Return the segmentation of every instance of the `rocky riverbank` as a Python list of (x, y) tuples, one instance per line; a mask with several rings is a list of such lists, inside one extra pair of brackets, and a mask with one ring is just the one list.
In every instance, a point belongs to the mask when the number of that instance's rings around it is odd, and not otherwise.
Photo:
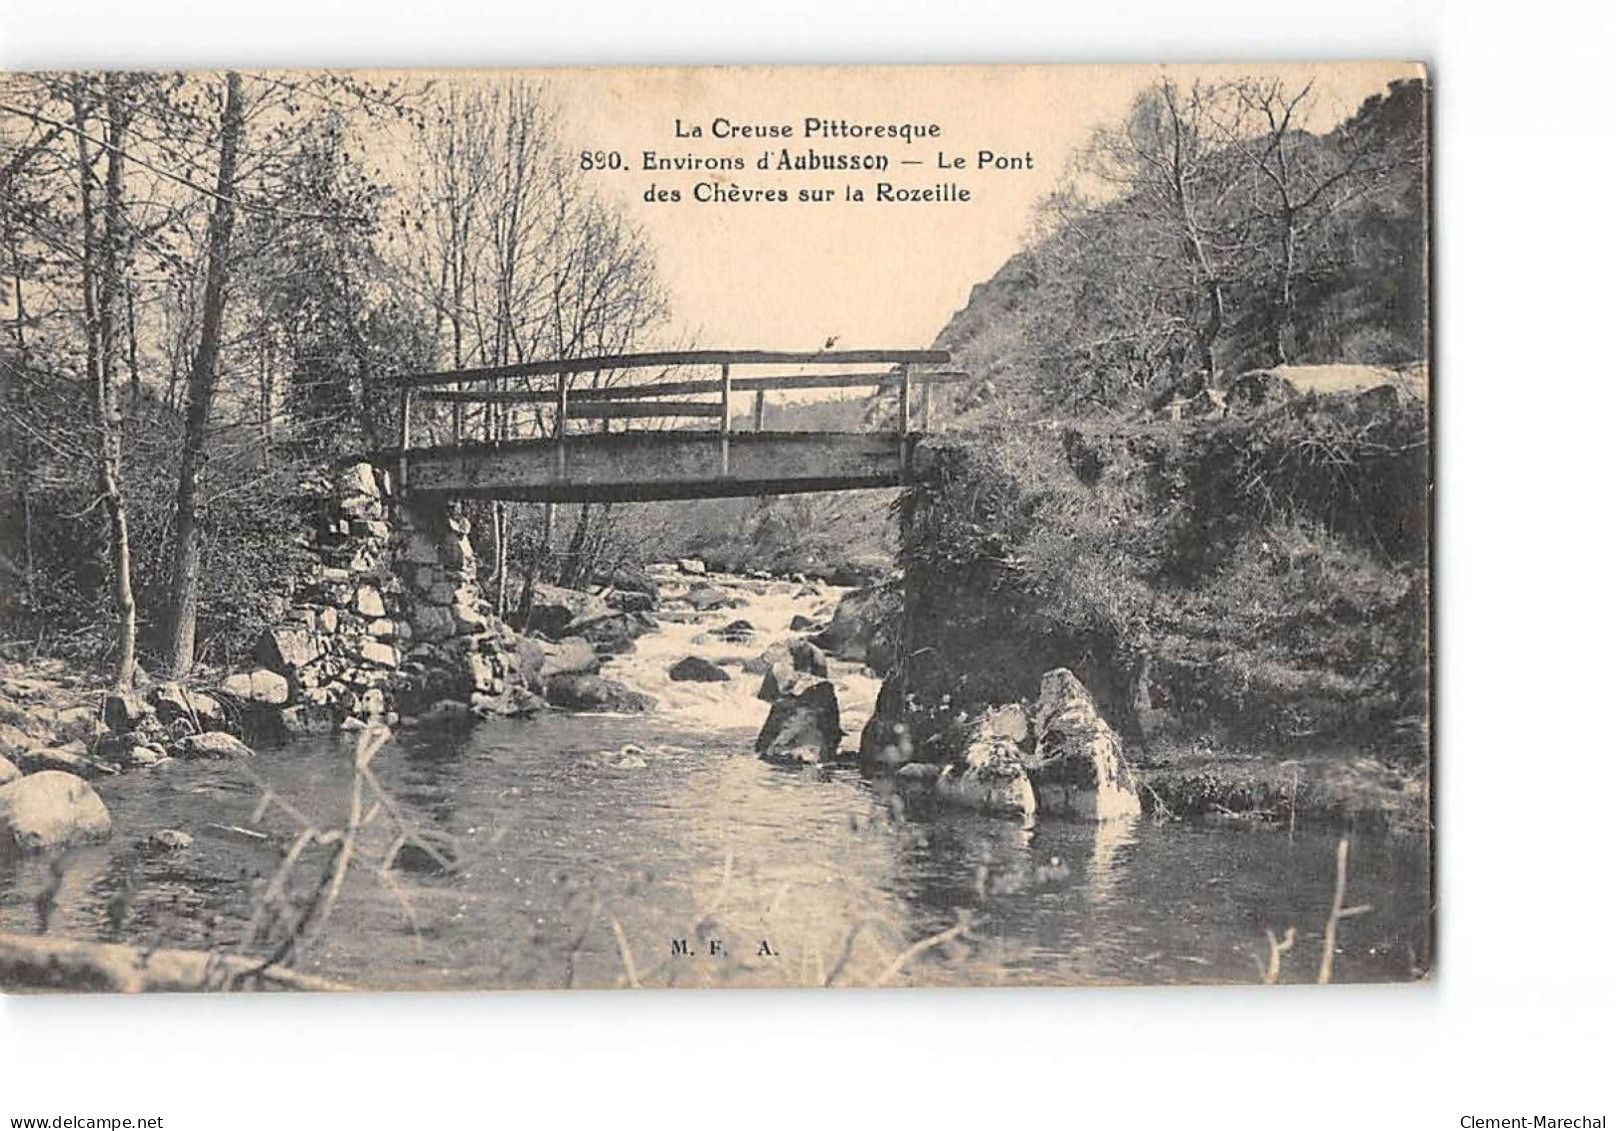
[[(442, 515), (442, 539), (423, 533), (415, 519), (382, 518), (387, 486), (367, 469), (345, 476), (325, 533), (324, 563), (254, 652), (259, 665), (191, 685), (152, 680), (127, 693), (98, 689), (56, 661), (0, 667), (0, 847), (37, 851), (104, 836), (107, 814), (90, 783), (109, 775), (159, 767), (169, 760), (243, 758), (278, 741), (327, 729), (361, 731), (372, 725), (443, 725), (551, 710), (622, 713), (672, 709), (702, 686), (715, 723), (731, 726), (757, 718), (756, 755), (781, 765), (855, 764), (869, 777), (890, 778), (910, 801), (1037, 819), (1054, 816), (1100, 821), (1138, 816), (1422, 829), (1428, 804), (1424, 779), (1360, 753), (1322, 751), (1280, 756), (1161, 736), (1125, 744), (1084, 682), (1068, 668), (1049, 668), (1033, 697), (956, 710), (949, 701), (910, 694), (896, 669), (902, 601), (894, 582), (845, 591), (808, 579), (715, 575), (696, 559), (618, 574), (591, 592), (535, 585), (521, 632), (497, 620), (476, 588), (475, 562), (458, 519)], [(871, 674), (889, 674), (873, 703), (845, 702), (854, 682), (872, 687)]]

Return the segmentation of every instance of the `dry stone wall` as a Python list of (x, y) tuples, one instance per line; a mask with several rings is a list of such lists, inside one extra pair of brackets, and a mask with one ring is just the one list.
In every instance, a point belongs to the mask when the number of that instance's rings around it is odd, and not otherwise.
[(400, 498), (388, 473), (362, 463), (341, 470), (321, 507), (313, 539), (320, 562), (300, 586), (283, 621), (265, 630), (254, 651), (255, 668), (229, 676), (221, 688), (244, 705), (253, 723), (272, 722), (290, 736), (363, 728), (371, 717), (393, 722), (448, 699), (493, 714), (524, 714), (542, 704), (524, 688), (516, 635), (495, 617), (480, 588), (468, 520), (442, 504)]

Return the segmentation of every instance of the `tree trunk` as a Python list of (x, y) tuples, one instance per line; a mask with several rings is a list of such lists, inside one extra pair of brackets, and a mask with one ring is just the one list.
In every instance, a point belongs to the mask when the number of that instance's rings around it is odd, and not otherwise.
[(102, 191), (103, 227), (98, 236), (92, 204), (94, 177), (85, 129), (87, 118), (82, 84), (75, 88), (73, 99), (80, 180), (80, 200), (83, 237), (81, 276), (84, 309), (87, 377), (94, 393), (95, 423), (99, 440), (98, 483), (108, 526), (108, 555), (112, 569), (118, 620), (113, 682), (124, 690), (133, 684), (135, 619), (127, 520), (121, 492), (121, 422), (112, 359), (114, 332), (114, 303), (120, 291), (121, 242), (123, 238), (123, 159), (124, 117), (114, 75), (106, 80), (107, 108), (107, 166)]
[(1294, 281), (1296, 250), (1296, 219), (1288, 206), (1282, 214), (1283, 232), (1280, 310), (1274, 335), (1273, 350), (1278, 365), (1288, 364), (1290, 360), (1290, 343), (1294, 336)]
[[(132, 296), (123, 279), (128, 238), (123, 196), (123, 146), (126, 134), (126, 117), (116, 75), (106, 78), (108, 103), (107, 152), (99, 307), (101, 351), (97, 395), (101, 437), (101, 482), (105, 511), (108, 519), (118, 621), (118, 645), (114, 670), (114, 685), (121, 690), (133, 686), (136, 619), (127, 515), (121, 489), (122, 410), (112, 364), (114, 305), (121, 290), (132, 315)], [(134, 380), (134, 326), (126, 325), (129, 342), (130, 380)]]
[(229, 71), (220, 143), (220, 160), (208, 244), (208, 256), (200, 333), (188, 380), (188, 403), (177, 493), (174, 564), (171, 578), (167, 664), (170, 674), (178, 678), (188, 674), (194, 660), (200, 567), (200, 532), (197, 522), (198, 485), (205, 455), (207, 423), (216, 386), (231, 239), (235, 213), (233, 197), (238, 148), (243, 127), (244, 110), (239, 74)]

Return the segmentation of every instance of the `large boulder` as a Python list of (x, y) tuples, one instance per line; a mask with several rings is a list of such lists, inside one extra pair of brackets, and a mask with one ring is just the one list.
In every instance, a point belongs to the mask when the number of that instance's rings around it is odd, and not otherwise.
[(554, 639), (569, 634), (576, 623), (612, 615), (612, 610), (603, 599), (585, 592), (551, 585), (535, 584), (531, 592), (532, 604), (524, 625), (524, 632), (535, 633)]
[(1042, 810), (1097, 821), (1138, 816), (1141, 811), (1137, 782), (1122, 756), (1122, 743), (1100, 713), (1091, 694), (1070, 670), (1061, 667), (1043, 674), (1034, 722), (1035, 747), (1026, 767)]
[(116, 767), (106, 762), (92, 759), (82, 741), (76, 741), (49, 747), (34, 747), (17, 755), (17, 763), (26, 774), (55, 771), (68, 773), (83, 778), (101, 777), (116, 773)]
[(1037, 809), (1036, 795), (1020, 760), (1002, 758), (980, 766), (947, 765), (937, 776), (934, 789), (938, 801), (958, 807), (969, 808), (979, 812), (1012, 815), (1031, 820)]
[(679, 682), (728, 682), (731, 677), (722, 667), (706, 659), (695, 656), (688, 656), (669, 668), (668, 673), (670, 679)]
[(615, 590), (607, 595), (605, 599), (609, 607), (617, 611), (628, 613), (653, 611), (658, 600), (650, 594), (633, 590)]
[(656, 629), (656, 621), (645, 613), (626, 614), (615, 614), (575, 623), (572, 628), (572, 632), (588, 641), (598, 651), (610, 654), (628, 652), (634, 649), (637, 638)]
[(1025, 765), (1023, 745), (1028, 736), (1028, 720), (1019, 705), (990, 708), (976, 715), (955, 735), (959, 745), (956, 757), (943, 768), (936, 781), (936, 797), (944, 803), (985, 812), (1014, 815), (1030, 820), (1040, 806)]
[(592, 645), (582, 637), (568, 636), (553, 643), (532, 638), (520, 638), (517, 645), (523, 675), (530, 687), (537, 687), (540, 679), (558, 675), (581, 674), (593, 674), (599, 670), (601, 662)]
[(572, 710), (640, 713), (655, 709), (656, 700), (651, 696), (636, 692), (617, 682), (597, 675), (580, 673), (559, 675), (545, 679), (545, 697), (552, 705)]
[(824, 652), (810, 641), (803, 639), (794, 639), (789, 641), (779, 641), (769, 646), (759, 656), (742, 662), (743, 669), (756, 674), (763, 674), (776, 665), (783, 664), (794, 670), (823, 677), (828, 675), (828, 663)]
[(756, 752), (766, 761), (787, 764), (819, 763), (833, 760), (839, 751), (842, 736), (839, 705), (833, 683), (825, 679), (811, 679), (796, 683), (788, 694), (783, 694), (772, 703), (769, 715), (755, 743)]
[(0, 854), (34, 852), (99, 842), (108, 838), (111, 831), (111, 817), (106, 807), (93, 788), (76, 776), (58, 771), (43, 771), (26, 776), (0, 787)]
[(719, 608), (739, 608), (746, 602), (717, 587), (705, 584), (692, 586), (683, 598), (685, 602), (698, 611), (707, 611)]
[(218, 760), (241, 757), (252, 757), (255, 751), (229, 733), (214, 731), (187, 736), (175, 743), (171, 749), (175, 757), (188, 760)]
[(109, 729), (115, 733), (126, 733), (133, 730), (147, 717), (152, 713), (152, 708), (142, 699), (130, 691), (115, 691), (107, 693), (103, 707), (103, 717)]
[(773, 702), (813, 682), (820, 677), (799, 670), (784, 661), (771, 665), (765, 673), (756, 696), (760, 701)]
[(199, 730), (223, 730), (229, 723), (221, 704), (211, 696), (191, 690), (176, 682), (167, 682), (152, 686), (145, 692), (158, 720), (165, 726), (171, 727), (180, 722)]
[(859, 751), (861, 768), (876, 773), (893, 771), (914, 761), (915, 753), (913, 740), (909, 724), (904, 720), (876, 714), (869, 719), (861, 733)]
[(894, 645), (895, 631), (902, 604), (901, 596), (895, 586), (880, 585), (848, 593), (838, 605), (830, 623), (811, 640), (826, 652), (845, 660), (867, 663), (878, 671), (889, 670), (895, 657)]
[(301, 624), (283, 624), (267, 628), (260, 637), (252, 654), (264, 666), (289, 676), (319, 658), (319, 642), (314, 632)]
[(612, 572), (608, 581), (613, 590), (621, 592), (631, 592), (649, 596), (655, 602), (660, 596), (660, 590), (654, 578), (647, 571), (629, 568), (621, 568)]
[(288, 702), (291, 696), (291, 688), (285, 677), (266, 668), (261, 668), (248, 672), (237, 673), (225, 678), (219, 690), (244, 702), (280, 706)]

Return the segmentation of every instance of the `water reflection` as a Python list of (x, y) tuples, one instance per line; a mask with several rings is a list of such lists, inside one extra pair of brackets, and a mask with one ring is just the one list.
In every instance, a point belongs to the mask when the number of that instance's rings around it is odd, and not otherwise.
[[(1305, 981), (1314, 973), (1333, 882), (1333, 836), (1130, 822), (1037, 824), (919, 808), (847, 771), (787, 772), (759, 763), (740, 741), (659, 728), (651, 721), (556, 716), (451, 734), (409, 736), (376, 767), (409, 818), (458, 842), (461, 867), (449, 876), (400, 872), (393, 879), (413, 907), (414, 928), (389, 887), (363, 871), (351, 876), (312, 971), (375, 986), (612, 986), (624, 981), (626, 953), (643, 985), (792, 985), (873, 981), (907, 945), (952, 927), (962, 909), (974, 917), (971, 937), (920, 953), (894, 980), (939, 983), (1254, 981), (1265, 929), (1299, 929), (1285, 977)], [(184, 945), (235, 944), (248, 921), (250, 892), (279, 862), (274, 848), (226, 837), (209, 826), (249, 824), (258, 790), (226, 766), (183, 766), (166, 775), (128, 775), (105, 785), (119, 827), (113, 844), (66, 854), (57, 871), (37, 857), (0, 869), (0, 927), (27, 932), (36, 929), (35, 897), (56, 885), (54, 929), (83, 937)], [(1425, 956), (1423, 845), (1364, 837), (1354, 844), (1351, 896), (1375, 909), (1343, 926), (1340, 980), (1406, 978)], [(306, 744), (260, 759), (254, 771), (297, 807), (335, 825), (346, 801), (346, 762), (338, 745)], [(185, 852), (152, 854), (139, 843), (148, 830), (169, 825), (194, 833), (197, 842)], [(698, 954), (674, 957), (676, 939)]]

